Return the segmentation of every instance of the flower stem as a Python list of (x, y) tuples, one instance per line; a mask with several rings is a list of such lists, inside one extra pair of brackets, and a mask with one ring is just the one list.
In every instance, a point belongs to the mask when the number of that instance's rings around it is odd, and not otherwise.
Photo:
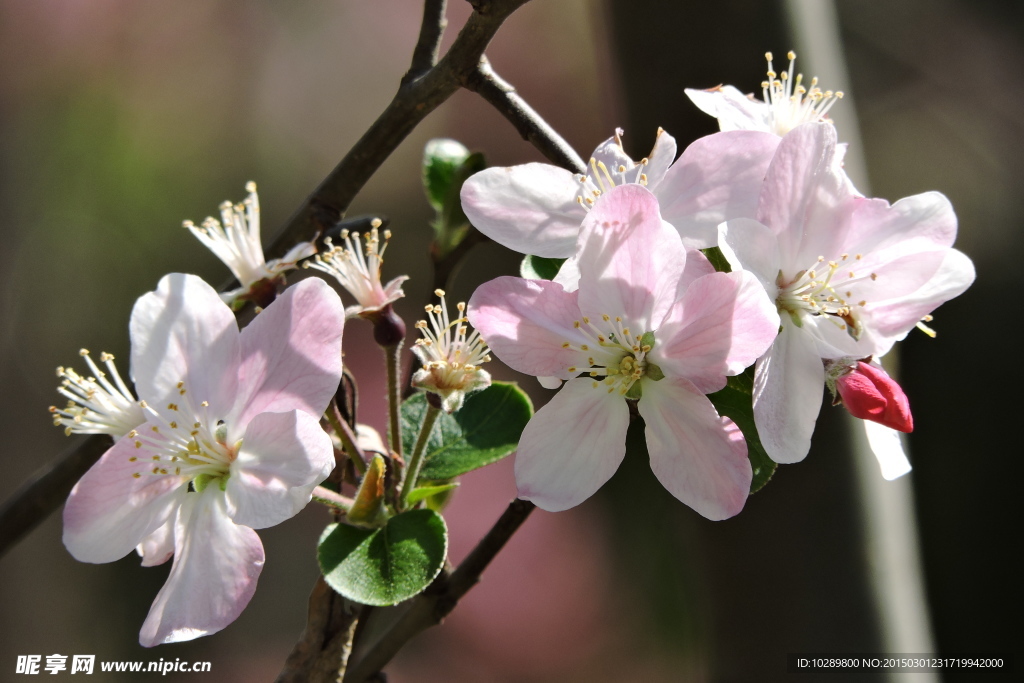
[(416, 483), (422, 463), (422, 457), (440, 409), (428, 403), (428, 407), (411, 458), (408, 463), (404, 482), (401, 491), (398, 506), (401, 510), (406, 508), (409, 495)]
[(336, 492), (321, 486), (316, 486), (312, 493), (312, 500), (332, 508), (340, 510), (347, 513), (353, 504), (353, 500)]
[(364, 475), (366, 471), (365, 455), (357, 444), (356, 437), (351, 428), (340, 415), (334, 403), (332, 403), (325, 413), (325, 417), (341, 441), (358, 474)]
[(385, 347), (388, 389), (389, 421), (390, 447), (393, 452), (402, 458), (402, 442), (400, 426), (400, 413), (401, 387), (399, 382), (401, 350), (402, 342)]

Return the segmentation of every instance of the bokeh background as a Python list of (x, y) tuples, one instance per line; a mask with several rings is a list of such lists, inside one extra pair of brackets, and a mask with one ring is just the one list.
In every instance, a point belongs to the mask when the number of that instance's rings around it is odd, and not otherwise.
[[(80, 347), (128, 358), (127, 321), (132, 303), (168, 271), (193, 272), (219, 284), (227, 270), (179, 225), (212, 214), (223, 199), (241, 200), (246, 180), (258, 181), (267, 241), (390, 100), (412, 52), (422, 7), (411, 0), (288, 3), (248, 0), (166, 3), (153, 0), (0, 0), (0, 425), (0, 500), (68, 445), (45, 409), (56, 401), (54, 367), (77, 362)], [(843, 416), (826, 408), (808, 460), (783, 468), (733, 521), (709, 523), (661, 490), (645, 463), (630, 459), (599, 495), (570, 512), (535, 513), (445, 624), (413, 641), (388, 670), (390, 681), (784, 681), (787, 652), (881, 652), (885, 647), (868, 577), (874, 559), (865, 548), (863, 505)], [(873, 194), (893, 200), (930, 189), (949, 195), (960, 217), (959, 247), (975, 260), (979, 279), (966, 294), (938, 310), (935, 341), (914, 332), (902, 346), (901, 377), (915, 410), (911, 476), (924, 570), (924, 585), (937, 652), (1019, 653), (1018, 481), (1021, 370), (1019, 324), (1024, 196), (1024, 5), (994, 0), (836, 0), (835, 8)], [(617, 125), (627, 128), (626, 149), (642, 157), (662, 125), (683, 145), (716, 126), (685, 99), (682, 89), (728, 83), (759, 92), (765, 50), (781, 55), (794, 44), (794, 3), (733, 0), (714, 3), (534, 0), (510, 18), (487, 52), (494, 66), (584, 156)], [(169, 567), (142, 569), (134, 555), (109, 565), (78, 564), (63, 550), (57, 513), (0, 560), (0, 680), (12, 680), (17, 654), (95, 654), (98, 660), (210, 660), (213, 681), (272, 681), (304, 625), (307, 594), (317, 574), (313, 544), (328, 515), (312, 506), (294, 520), (261, 533), (268, 557), (256, 596), (240, 620), (216, 636), (148, 651), (137, 646), (137, 632)], [(427, 139), (453, 136), (498, 166), (541, 159), (502, 118), (472, 93), (461, 92), (428, 118), (370, 181), (349, 212), (387, 214), (394, 234), (384, 275), (411, 274), (399, 312), (412, 322), (424, 304), (431, 212), (420, 187), (419, 161)], [(448, 512), (453, 561), (464, 556), (515, 494), (511, 458), (466, 477)], [(361, 418), (383, 426), (383, 395), (369, 330), (353, 323), (346, 331), (345, 349), (361, 382)], [(518, 257), (494, 244), (482, 244), (456, 275), (451, 294), (464, 300), (482, 279), (517, 270)], [(468, 3), (451, 0), (446, 47), (468, 14)], [(546, 395), (530, 378), (519, 378), (540, 405)], [(951, 672), (945, 681), (979, 680), (969, 673)], [(806, 75), (817, 65), (797, 62)]]

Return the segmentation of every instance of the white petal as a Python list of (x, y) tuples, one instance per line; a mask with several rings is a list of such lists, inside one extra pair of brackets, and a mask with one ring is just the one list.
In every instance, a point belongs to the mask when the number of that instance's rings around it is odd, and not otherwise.
[(609, 393), (604, 383), (595, 388), (591, 379), (575, 379), (569, 381), (528, 423), (519, 443), (515, 464), (515, 473), (519, 496), (548, 511), (560, 511), (576, 506), (594, 494), (617, 470), (625, 454), (625, 437), (629, 422), (629, 412), (626, 403), (617, 391)]
[(820, 357), (816, 354), (813, 340), (799, 328), (795, 328), (790, 321), (783, 319), (782, 329), (768, 353), (757, 361), (753, 393), (753, 408), (756, 426), (763, 446), (770, 457), (777, 463), (795, 463), (806, 457), (822, 400), (824, 380), (824, 368)]
[(677, 145), (673, 136), (659, 128), (657, 132), (656, 142), (648, 158), (649, 163), (644, 170), (647, 180), (646, 186), (654, 192), (669, 168), (676, 159)]
[(545, 376), (538, 376), (537, 379), (539, 384), (544, 388), (553, 390), (559, 388), (562, 384), (563, 380), (557, 377)]
[(235, 523), (258, 529), (276, 525), (298, 513), (310, 501), (312, 489), (322, 482), (334, 468), (333, 447), (329, 435), (321, 428), (317, 419), (301, 411), (292, 411), (288, 413), (264, 413), (252, 418), (245, 433), (240, 451), (232, 464), (225, 492), (227, 513)]
[(575, 255), (565, 261), (552, 281), (561, 285), (566, 292), (574, 292), (578, 290), (580, 277), (578, 257)]
[(239, 358), (239, 332), (232, 312), (212, 287), (196, 276), (176, 273), (163, 276), (156, 290), (140, 297), (133, 308), (130, 323), (132, 375), (140, 398), (158, 408), (170, 401), (179, 402), (178, 382), (184, 381), (195, 406), (204, 401), (209, 401), (212, 419), (222, 419), (233, 404), (236, 393)]
[(721, 224), (718, 228), (719, 234), (718, 245), (733, 271), (744, 270), (752, 273), (765, 289), (769, 298), (774, 301), (778, 294), (777, 279), (780, 267), (780, 259), (777, 238), (769, 228), (754, 220), (739, 218)]
[(206, 488), (202, 494), (190, 493), (179, 511), (175, 532), (176, 548), (172, 568), (165, 584), (156, 597), (140, 633), (140, 644), (148, 648), (159, 644), (185, 641), (220, 631), (236, 619), (251, 599), (264, 562), (264, 551), (258, 535), (250, 528), (235, 524), (226, 515), (224, 495), (215, 484)]
[(685, 93), (698, 108), (719, 120), (721, 131), (742, 130), (756, 130), (770, 132), (774, 130), (770, 123), (770, 108), (762, 102), (745, 95), (733, 86), (726, 85), (706, 90), (686, 89)]
[[(127, 437), (120, 440), (99, 459), (73, 488), (64, 508), (63, 542), (71, 554), (79, 561), (97, 563), (111, 562), (125, 556), (167, 521), (172, 519), (187, 490), (186, 477), (152, 474), (153, 462), (143, 449), (134, 448), (135, 439)], [(140, 430), (149, 428), (148, 422)]]
[(136, 551), (142, 558), (141, 566), (158, 566), (171, 558), (174, 552), (174, 533), (175, 521), (173, 517), (148, 536), (137, 546)]
[(489, 168), (472, 176), (465, 182), (461, 191), (463, 211), (477, 229), (500, 244), (518, 252), (553, 258), (566, 258), (575, 252), (576, 240), (585, 210), (575, 201), (580, 185), (571, 172), (548, 164), (532, 163), (518, 166)]
[(339, 386), (342, 371), (341, 350), (345, 314), (338, 294), (320, 278), (309, 278), (290, 287), (251, 322), (241, 333), (241, 361), (238, 371), (238, 392), (235, 398), (236, 412), (228, 422), (231, 442), (240, 437), (251, 417), (263, 412), (286, 412), (297, 409), (318, 416), (322, 414)]
[(868, 443), (879, 464), (883, 478), (889, 481), (896, 479), (910, 472), (912, 468), (903, 448), (902, 440), (899, 432), (878, 423), (867, 420), (857, 420), (862, 424), (866, 434)]
[(708, 519), (719, 520), (734, 516), (741, 510), (749, 494), (752, 471), (742, 433), (731, 420), (719, 416), (711, 402), (692, 384), (686, 380), (667, 378), (657, 382), (643, 381), (643, 397), (638, 401), (638, 409), (646, 424), (645, 432), (652, 468), (659, 481), (678, 499)]

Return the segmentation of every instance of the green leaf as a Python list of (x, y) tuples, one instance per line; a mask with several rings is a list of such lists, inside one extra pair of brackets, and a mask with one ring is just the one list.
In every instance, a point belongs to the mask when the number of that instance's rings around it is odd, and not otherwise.
[(521, 263), (520, 270), (521, 277), (528, 279), (539, 279), (552, 280), (557, 274), (562, 265), (566, 259), (547, 258), (530, 255), (526, 255)]
[(701, 250), (711, 263), (717, 272), (731, 272), (731, 267), (721, 250), (716, 246)]
[(321, 537), (318, 549), (318, 560), (326, 582), (337, 592), (349, 599), (364, 604), (378, 606), (394, 605), (422, 592), (440, 572), (446, 557), (448, 537), (444, 519), (433, 510), (419, 509), (396, 515), (383, 527), (376, 529), (357, 528), (343, 523), (328, 525)]
[(747, 442), (749, 459), (753, 470), (753, 477), (751, 485), (751, 493), (758, 491), (770, 480), (777, 466), (766, 453), (760, 441), (754, 421), (752, 403), (753, 371), (750, 369), (736, 376), (728, 378), (727, 386), (720, 391), (708, 396), (720, 414), (733, 420), (741, 430)]
[(468, 148), (453, 139), (439, 138), (430, 140), (425, 147), (423, 162), (423, 182), (428, 200), (436, 211), (440, 213), (444, 208), (445, 200), (457, 169), (467, 158), (470, 154)]
[(459, 486), (458, 482), (446, 484), (418, 487), (414, 489), (409, 493), (408, 500), (411, 505), (430, 497), (453, 490)]
[[(490, 387), (467, 397), (462, 408), (454, 416), (442, 412), (438, 417), (426, 447), (420, 478), (430, 480), (447, 480), (492, 463), (508, 455), (515, 450), (522, 432), (533, 413), (533, 406), (528, 396), (514, 383), (494, 382)], [(425, 393), (420, 393), (405, 401), (401, 408), (401, 417), (404, 452), (411, 453), (427, 408)]]

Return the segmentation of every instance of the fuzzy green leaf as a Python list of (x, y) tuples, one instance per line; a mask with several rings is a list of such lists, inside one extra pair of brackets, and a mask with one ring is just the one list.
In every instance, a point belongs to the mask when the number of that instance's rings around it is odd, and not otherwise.
[(349, 599), (364, 604), (378, 606), (394, 605), (420, 593), (430, 584), (443, 567), (447, 550), (448, 534), (443, 518), (431, 509), (420, 509), (406, 512), (391, 518), (385, 526), (375, 529), (358, 528), (345, 524), (333, 524), (327, 527), (321, 537), (318, 549), (318, 560), (326, 582), (337, 592)]
[(708, 396), (720, 414), (733, 420), (741, 430), (747, 442), (749, 459), (753, 470), (753, 477), (751, 485), (751, 493), (758, 491), (770, 480), (777, 466), (766, 453), (760, 441), (754, 421), (752, 405), (753, 370), (749, 369), (737, 376), (728, 378), (727, 386), (721, 390)]
[(528, 279), (539, 279), (552, 280), (557, 274), (562, 265), (566, 259), (547, 258), (530, 255), (526, 255), (521, 263), (520, 270), (521, 277)]

